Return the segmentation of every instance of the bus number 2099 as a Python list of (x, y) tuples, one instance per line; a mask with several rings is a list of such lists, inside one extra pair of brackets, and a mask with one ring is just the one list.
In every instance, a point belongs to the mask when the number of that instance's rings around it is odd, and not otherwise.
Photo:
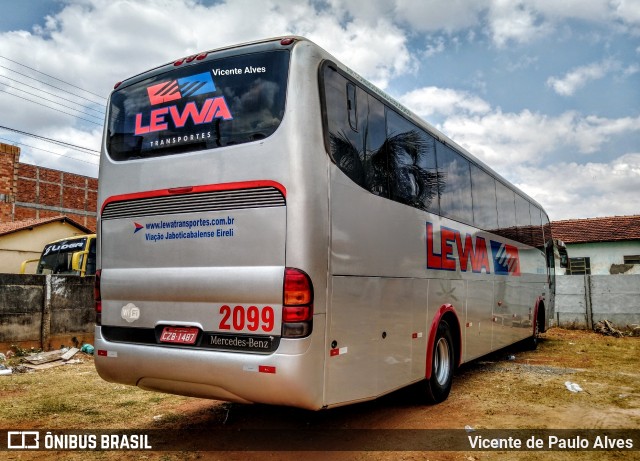
[(222, 318), (219, 324), (219, 330), (230, 330), (241, 331), (247, 329), (252, 332), (258, 331), (260, 329), (264, 332), (270, 333), (274, 328), (275, 324), (275, 318), (274, 309), (270, 306), (265, 306), (261, 308), (254, 306), (245, 307), (239, 305), (232, 308), (228, 305), (224, 305), (220, 307), (220, 312)]

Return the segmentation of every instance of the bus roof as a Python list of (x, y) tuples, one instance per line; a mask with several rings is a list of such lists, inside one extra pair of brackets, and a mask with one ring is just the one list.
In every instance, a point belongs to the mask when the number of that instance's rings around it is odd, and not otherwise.
[(47, 245), (65, 241), (75, 240), (83, 238), (87, 238), (91, 237), (95, 238), (96, 234), (94, 233), (92, 234), (75, 234), (72, 236), (67, 237), (48, 242)]
[(220, 47), (176, 59), (136, 75), (116, 84), (114, 91), (151, 77), (171, 70), (180, 65), (187, 59), (195, 60), (202, 56), (204, 60), (208, 54), (216, 52), (219, 58), (221, 52), (228, 51), (231, 55), (233, 50), (240, 48), (250, 48), (249, 52), (262, 50), (279, 48), (283, 45), (287, 46), (284, 40), (292, 40), (291, 44), (298, 42), (306, 42), (321, 50), (325, 60), (330, 60), (342, 70), (369, 90), (412, 121), (423, 128), (438, 140), (454, 149), (469, 160), (526, 199), (537, 206), (546, 214), (543, 207), (536, 201), (489, 166), (414, 112), (337, 59), (330, 53), (312, 41), (302, 36), (290, 35), (268, 38)]

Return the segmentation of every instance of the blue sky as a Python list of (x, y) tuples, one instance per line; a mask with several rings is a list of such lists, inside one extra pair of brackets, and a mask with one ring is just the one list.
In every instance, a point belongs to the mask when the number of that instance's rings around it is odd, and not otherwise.
[[(114, 83), (146, 69), (195, 52), (244, 41), (294, 33), (308, 37), (416, 112), (539, 201), (554, 220), (601, 216), (640, 214), (640, 11), (640, 0), (387, 0), (218, 0), (32, 0), (26, 1), (0, 0), (0, 125), (99, 151), (104, 102)], [(0, 141), (21, 143), (21, 161), (97, 177), (97, 153), (80, 151), (0, 128)], [(25, 100), (42, 89), (54, 94), (46, 97), (82, 110), (85, 114), (47, 102), (58, 111)], [(31, 69), (56, 77), (93, 93), (86, 93)]]

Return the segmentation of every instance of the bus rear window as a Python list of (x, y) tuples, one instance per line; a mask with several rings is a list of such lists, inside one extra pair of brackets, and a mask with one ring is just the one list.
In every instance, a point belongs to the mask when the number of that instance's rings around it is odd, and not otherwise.
[(260, 140), (269, 136), (278, 128), (284, 113), (286, 86), (290, 53), (284, 50), (241, 55), (215, 60), (208, 60), (198, 64), (182, 67), (127, 86), (113, 93), (110, 106), (107, 139), (107, 150), (111, 158), (121, 161), (203, 150)]

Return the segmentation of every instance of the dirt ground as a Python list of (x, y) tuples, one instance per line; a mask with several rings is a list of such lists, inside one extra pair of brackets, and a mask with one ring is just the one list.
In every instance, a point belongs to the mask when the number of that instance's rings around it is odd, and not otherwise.
[[(551, 329), (544, 336), (537, 351), (526, 351), (513, 347), (464, 366), (457, 372), (449, 400), (434, 406), (417, 404), (411, 387), (370, 402), (320, 412), (256, 405), (243, 405), (158, 394), (102, 381), (96, 374), (91, 357), (85, 356), (82, 363), (26, 374), (0, 375), (0, 427), (9, 430), (129, 430), (148, 434), (164, 448), (181, 451), (138, 451), (58, 452), (55, 459), (142, 459), (165, 460), (181, 459), (226, 460), (426, 460), (543, 459), (566, 460), (640, 459), (638, 434), (640, 429), (640, 338), (609, 338), (592, 332)], [(562, 429), (634, 430), (636, 451), (522, 451), (518, 450), (486, 451), (409, 451), (420, 446), (416, 439), (486, 434), (500, 429), (521, 429), (527, 436), (533, 429), (545, 429), (563, 434)], [(0, 460), (52, 459), (52, 452), (0, 451)], [(583, 390), (574, 394), (567, 389), (566, 382), (578, 384)], [(358, 443), (370, 451), (359, 451)], [(287, 451), (303, 447), (303, 451)]]

